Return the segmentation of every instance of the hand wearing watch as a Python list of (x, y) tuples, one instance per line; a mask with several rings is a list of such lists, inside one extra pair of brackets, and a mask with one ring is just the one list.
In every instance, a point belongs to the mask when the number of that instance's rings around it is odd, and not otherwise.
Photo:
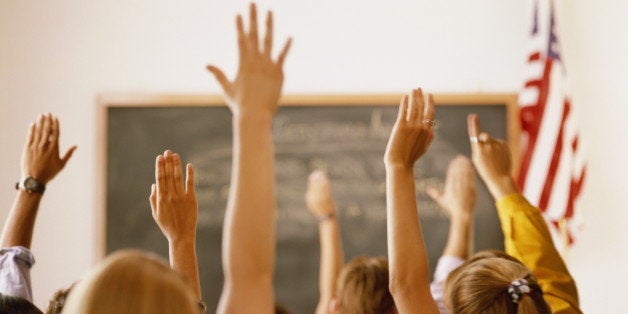
[(16, 190), (22, 189), (23, 190), (29, 193), (34, 193), (43, 194), (46, 188), (46, 185), (37, 181), (35, 178), (29, 176), (25, 178), (23, 178), (18, 182), (16, 184)]

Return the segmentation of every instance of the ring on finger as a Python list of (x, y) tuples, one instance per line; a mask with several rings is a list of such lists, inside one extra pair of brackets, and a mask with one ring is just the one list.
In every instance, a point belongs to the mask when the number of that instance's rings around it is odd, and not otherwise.
[(426, 124), (432, 127), (436, 125), (436, 122), (433, 120), (429, 119), (425, 119), (422, 121), (425, 125)]

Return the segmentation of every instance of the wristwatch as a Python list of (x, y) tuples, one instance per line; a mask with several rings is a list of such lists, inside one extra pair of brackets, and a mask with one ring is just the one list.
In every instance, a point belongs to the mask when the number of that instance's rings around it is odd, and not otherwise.
[(29, 177), (24, 178), (20, 179), (20, 181), (16, 183), (16, 190), (22, 189), (23, 190), (29, 193), (34, 193), (43, 194), (46, 188), (46, 185), (37, 181), (35, 178), (29, 176)]

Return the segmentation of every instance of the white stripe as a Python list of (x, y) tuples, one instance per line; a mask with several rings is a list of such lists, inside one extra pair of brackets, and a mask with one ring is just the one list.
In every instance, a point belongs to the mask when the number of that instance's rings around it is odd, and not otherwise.
[(533, 204), (539, 206), (540, 197), (546, 180), (549, 167), (555, 146), (563, 112), (563, 93), (561, 76), (561, 72), (558, 67), (553, 67), (550, 76), (550, 86), (544, 115), (541, 123), (540, 130), (532, 156), (523, 192), (527, 199)]
[(519, 102), (522, 107), (530, 106), (535, 105), (537, 104), (539, 95), (539, 91), (538, 87), (526, 87), (519, 95)]
[[(570, 192), (572, 175), (571, 167), (572, 163), (572, 156), (569, 142), (567, 136), (564, 136), (562, 141), (563, 147), (560, 155), (558, 168), (557, 168), (547, 208), (545, 214), (553, 220), (559, 220), (564, 217), (567, 207)], [(568, 120), (572, 120), (569, 117)]]
[(524, 74), (524, 81), (540, 80), (542, 78), (544, 70), (544, 66), (545, 62), (542, 59), (529, 62), (526, 66)]

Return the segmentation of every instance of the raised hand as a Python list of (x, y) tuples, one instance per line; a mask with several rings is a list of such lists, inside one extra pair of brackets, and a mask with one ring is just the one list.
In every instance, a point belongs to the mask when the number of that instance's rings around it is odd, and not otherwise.
[(196, 297), (201, 301), (201, 292), (196, 251), (196, 230), (198, 214), (198, 202), (195, 194), (194, 179), (194, 170), (192, 164), (187, 164), (185, 185), (183, 179), (181, 157), (177, 154), (173, 154), (170, 150), (166, 150), (164, 154), (157, 157), (155, 167), (155, 176), (156, 184), (152, 184), (150, 199), (152, 214), (154, 219), (169, 242), (169, 257), (171, 268), (183, 276), (193, 290)]
[(222, 70), (212, 65), (206, 67), (213, 74), (221, 86), (226, 97), (227, 104), (235, 116), (250, 112), (256, 113), (266, 113), (272, 115), (276, 112), (284, 78), (282, 67), (291, 45), (291, 39), (288, 39), (276, 60), (272, 57), (273, 35), (273, 17), (272, 12), (268, 12), (266, 18), (266, 31), (263, 42), (260, 47), (258, 31), (257, 10), (255, 4), (251, 4), (249, 30), (245, 31), (241, 15), (237, 15), (236, 22), (238, 36), (239, 58), (239, 67), (237, 75), (233, 82), (228, 79)]
[(447, 212), (452, 219), (456, 219), (461, 218), (468, 219), (472, 218), (476, 199), (475, 173), (471, 161), (465, 156), (459, 155), (450, 162), (447, 173), (444, 190), (440, 191), (431, 187), (427, 189), (428, 195), (441, 207)]
[(150, 199), (152, 214), (154, 219), (169, 242), (175, 242), (183, 240), (191, 240), (196, 238), (196, 228), (198, 213), (198, 204), (194, 187), (194, 170), (192, 164), (187, 164), (186, 171), (186, 183), (183, 182), (182, 167), (180, 156), (168, 150), (162, 155), (159, 155), (156, 160), (155, 171), (155, 176), (156, 184), (152, 184)]
[(498, 200), (507, 195), (518, 192), (517, 188), (512, 177), (512, 164), (510, 150), (506, 142), (502, 140), (494, 139), (487, 133), (480, 131), (478, 117), (473, 114), (468, 116), (468, 131), (471, 143), (472, 159), (475, 166), (479, 174), (489, 189), (494, 198)]
[(330, 183), (326, 173), (320, 170), (316, 170), (309, 175), (308, 182), (308, 188), (305, 196), (306, 204), (310, 211), (319, 219), (323, 219), (334, 215), (336, 210), (335, 207), (331, 192)]
[(411, 96), (404, 96), (399, 107), (398, 116), (394, 126), (386, 149), (384, 161), (387, 167), (396, 166), (407, 168), (412, 168), (417, 160), (425, 153), (433, 138), (434, 101), (430, 94), (426, 106), (421, 88), (412, 91)]
[(73, 146), (61, 157), (59, 153), (59, 143), (60, 129), (59, 120), (50, 113), (45, 115), (41, 115), (36, 123), (32, 123), (29, 128), (27, 138), (24, 147), (21, 160), (22, 177), (32, 177), (39, 182), (45, 184), (52, 180), (65, 166), (77, 147)]

